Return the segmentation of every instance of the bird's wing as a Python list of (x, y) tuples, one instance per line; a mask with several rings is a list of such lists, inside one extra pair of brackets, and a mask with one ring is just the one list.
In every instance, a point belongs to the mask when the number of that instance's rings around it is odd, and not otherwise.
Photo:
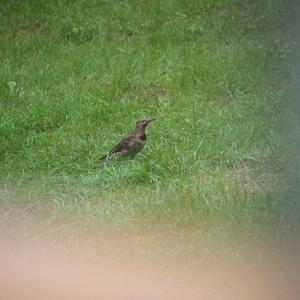
[(121, 140), (118, 144), (113, 147), (109, 153), (101, 157), (100, 160), (102, 161), (108, 157), (109, 155), (114, 154), (121, 154), (128, 151), (129, 150), (132, 143), (132, 138), (133, 138), (131, 134)]
[(129, 149), (132, 142), (132, 136), (130, 135), (126, 137), (121, 140), (110, 152), (111, 153), (109, 154), (118, 153), (125, 151)]

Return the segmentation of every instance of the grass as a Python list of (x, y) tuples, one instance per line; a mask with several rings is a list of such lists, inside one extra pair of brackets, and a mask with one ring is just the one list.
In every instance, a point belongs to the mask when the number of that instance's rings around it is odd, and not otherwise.
[[(285, 61), (286, 46), (282, 46), (282, 37), (279, 28), (281, 1), (231, 1), (227, 0), (177, 1), (94, 1), (5, 1), (0, 4), (0, 53), (1, 57), (0, 76), (0, 178), (3, 219), (10, 218), (10, 211), (15, 209), (25, 215), (44, 213), (43, 223), (59, 231), (58, 221), (67, 227), (79, 222), (84, 228), (101, 228), (107, 224), (123, 227), (141, 226), (147, 228), (162, 227), (173, 232), (189, 226), (196, 228), (210, 224), (222, 224), (218, 236), (237, 229), (256, 236), (278, 226), (280, 219), (277, 194), (283, 189), (273, 154), (278, 134), (278, 113), (281, 103), (282, 88), (276, 84), (280, 64)], [(143, 117), (156, 117), (160, 118), (149, 129), (147, 147), (133, 160), (116, 160), (97, 166), (100, 155), (104, 153), (134, 126), (136, 120)]]

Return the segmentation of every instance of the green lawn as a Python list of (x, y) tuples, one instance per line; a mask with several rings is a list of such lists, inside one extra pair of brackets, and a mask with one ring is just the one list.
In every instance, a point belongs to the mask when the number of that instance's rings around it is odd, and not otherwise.
[[(0, 6), (0, 185), (2, 220), (7, 220), (18, 211), (24, 216), (42, 214), (38, 224), (47, 225), (55, 231), (66, 230), (80, 223), (82, 231), (91, 232), (94, 228), (99, 233), (107, 224), (123, 228), (141, 226), (146, 230), (162, 228), (168, 232), (182, 232), (188, 227), (194, 230), (191, 240), (196, 243), (198, 237), (222, 239), (237, 232), (257, 237), (277, 228), (280, 217), (278, 210), (278, 193), (284, 189), (278, 172), (274, 149), (277, 143), (279, 121), (278, 116), (282, 91), (277, 82), (280, 65), (285, 60), (288, 49), (283, 44), (279, 26), (281, 1), (219, 0), (109, 1), (1, 1)], [(136, 120), (145, 117), (155, 117), (159, 119), (149, 127), (147, 145), (134, 160), (115, 159), (98, 166), (98, 159), (134, 127)]]

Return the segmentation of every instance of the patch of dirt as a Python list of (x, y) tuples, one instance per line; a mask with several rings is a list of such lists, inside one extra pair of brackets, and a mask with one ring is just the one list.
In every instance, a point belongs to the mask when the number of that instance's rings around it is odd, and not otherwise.
[(279, 186), (279, 179), (273, 174), (268, 173), (259, 175), (255, 174), (255, 169), (245, 164), (242, 164), (232, 169), (228, 169), (224, 174), (224, 182), (225, 188), (233, 184), (235, 186), (239, 189), (242, 189), (249, 193), (254, 193), (260, 191), (270, 191)]
[(33, 32), (47, 33), (48, 32), (47, 28), (45, 28), (42, 24), (37, 21), (33, 20), (27, 20), (21, 25), (21, 29), (28, 31)]
[(137, 88), (128, 86), (126, 86), (116, 90), (115, 95), (118, 97), (122, 97), (123, 99), (124, 100), (129, 102), (132, 101), (139, 99), (150, 101), (163, 100), (167, 98), (169, 94), (166, 90), (158, 86), (146, 87)]
[(147, 100), (152, 101), (158, 99), (164, 99), (168, 97), (168, 92), (164, 89), (160, 87), (148, 87), (141, 89), (139, 93), (141, 97)]
[(30, 20), (27, 20), (23, 27), (25, 29), (33, 30), (37, 30), (41, 28), (41, 24), (39, 22)]
[(260, 192), (269, 192), (277, 190), (278, 191), (284, 189), (284, 185), (283, 185), (282, 180), (278, 175), (270, 173), (271, 172), (260, 171), (255, 167), (245, 163), (240, 164), (232, 168), (228, 168), (218, 175), (214, 174), (209, 174), (200, 177), (200, 183), (213, 188), (216, 185), (221, 185), (227, 193), (234, 190), (243, 191), (249, 194), (254, 194)]

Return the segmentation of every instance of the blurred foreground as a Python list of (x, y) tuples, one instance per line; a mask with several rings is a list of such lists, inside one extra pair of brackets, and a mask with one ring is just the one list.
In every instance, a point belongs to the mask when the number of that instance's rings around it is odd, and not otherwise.
[[(143, 260), (142, 255), (138, 258), (133, 257), (128, 259), (126, 248), (120, 250), (119, 256), (109, 256), (102, 251), (111, 242), (103, 240), (100, 248), (92, 251), (83, 250), (85, 241), (82, 237), (82, 247), (78, 246), (81, 238), (77, 238), (76, 247), (66, 246), (63, 242), (59, 243), (48, 242), (42, 238), (31, 241), (22, 239), (21, 235), (5, 233), (0, 235), (0, 299), (13, 300), (21, 299), (36, 300), (101, 299), (208, 299), (212, 300), (217, 299), (243, 300), (248, 299), (297, 299), (296, 287), (297, 277), (287, 270), (283, 257), (281, 259), (277, 256), (266, 261), (257, 259), (249, 259), (248, 254), (235, 260), (229, 260), (217, 258), (201, 262), (195, 258), (195, 265), (185, 263), (185, 258), (178, 259), (177, 261), (167, 262), (163, 259)], [(111, 236), (110, 241), (117, 237)]]

